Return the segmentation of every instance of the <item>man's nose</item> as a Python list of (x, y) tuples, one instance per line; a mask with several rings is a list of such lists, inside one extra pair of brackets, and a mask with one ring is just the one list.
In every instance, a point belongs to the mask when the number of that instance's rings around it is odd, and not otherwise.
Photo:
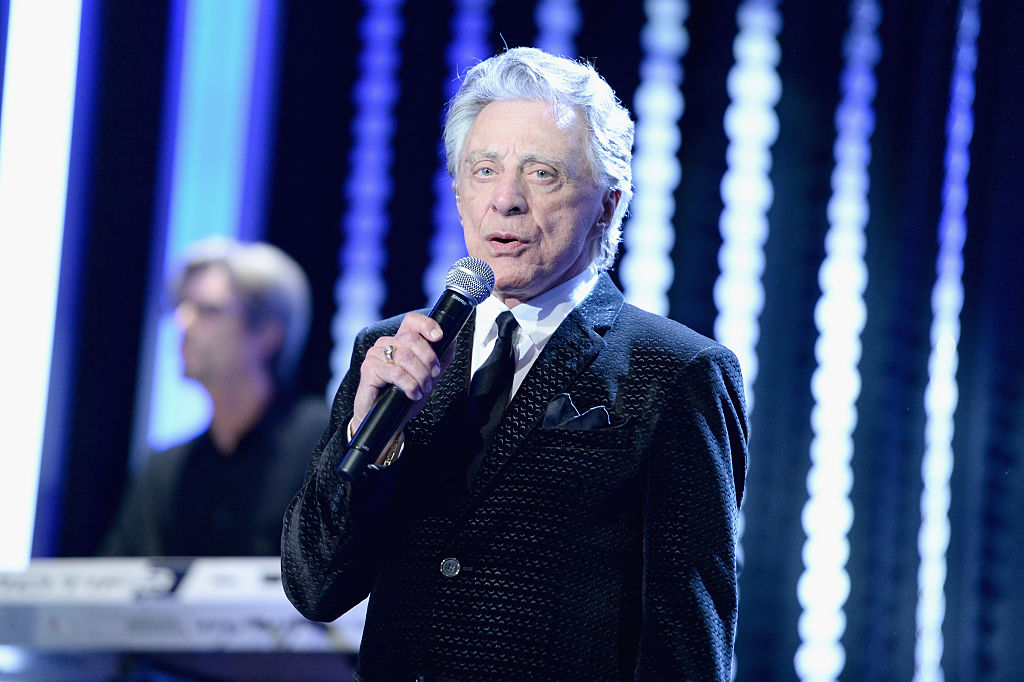
[(492, 199), (493, 208), (502, 215), (515, 215), (527, 212), (527, 202), (521, 178), (514, 174), (509, 173), (502, 175), (497, 184)]

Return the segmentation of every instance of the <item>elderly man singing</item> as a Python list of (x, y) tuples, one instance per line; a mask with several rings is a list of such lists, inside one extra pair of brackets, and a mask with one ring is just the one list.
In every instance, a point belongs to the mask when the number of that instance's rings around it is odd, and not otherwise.
[[(335, 397), (330, 428), (312, 455), (304, 484), (285, 516), (282, 559), (285, 592), (308, 618), (331, 621), (370, 594), (357, 674), (360, 680), (729, 680), (736, 621), (736, 525), (746, 466), (747, 426), (740, 369), (732, 352), (684, 326), (625, 303), (609, 276), (631, 192), (632, 121), (608, 85), (589, 65), (520, 47), (494, 56), (469, 70), (449, 107), (443, 136), (468, 253), (486, 262), (494, 272), (494, 287), (441, 358), (433, 351), (443, 327), (418, 311), (368, 327), (356, 340), (352, 368)], [(397, 437), (356, 477), (340, 476), (338, 468), (347, 446), (383, 391), (395, 385), (414, 403)]]

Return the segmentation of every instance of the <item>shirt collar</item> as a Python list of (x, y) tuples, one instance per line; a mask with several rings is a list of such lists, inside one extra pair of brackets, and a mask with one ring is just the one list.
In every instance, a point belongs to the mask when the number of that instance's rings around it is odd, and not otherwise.
[[(588, 296), (595, 286), (600, 274), (595, 264), (591, 264), (578, 275), (535, 297), (512, 308), (511, 311), (519, 324), (521, 332), (536, 346), (543, 346), (551, 335), (574, 308)], [(477, 306), (474, 340), (476, 348), (490, 343), (496, 335), (495, 320), (502, 311), (510, 309), (493, 294)]]

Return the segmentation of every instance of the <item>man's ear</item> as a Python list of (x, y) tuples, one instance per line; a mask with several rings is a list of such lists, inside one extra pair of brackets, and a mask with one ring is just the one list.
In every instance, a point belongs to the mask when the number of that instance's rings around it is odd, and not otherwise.
[(617, 208), (618, 203), (621, 199), (622, 193), (620, 189), (609, 189), (606, 192), (602, 202), (602, 213), (598, 221), (602, 223), (603, 229), (607, 229)]
[(454, 178), (452, 181), (452, 189), (454, 194), (457, 212), (459, 213), (460, 222), (462, 217), (461, 212), (460, 197), (457, 184), (457, 182)]
[(608, 189), (602, 198), (601, 211), (595, 221), (594, 226), (596, 229), (598, 238), (602, 238), (609, 228), (611, 221), (621, 197), (621, 190), (613, 189)]

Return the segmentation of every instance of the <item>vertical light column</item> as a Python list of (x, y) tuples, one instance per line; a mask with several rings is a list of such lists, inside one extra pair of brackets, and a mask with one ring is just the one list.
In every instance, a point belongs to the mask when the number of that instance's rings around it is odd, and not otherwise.
[(2, 106), (0, 113), (0, 288), (4, 317), (11, 325), (0, 354), (0, 428), (5, 436), (0, 472), (0, 570), (18, 570), (27, 565), (31, 552), (49, 380), (64, 224), (78, 56), (81, 10), (81, 0), (42, 3), (31, 0), (11, 0), (9, 6), (7, 44), (4, 60)]
[(943, 203), (938, 232), (939, 249), (932, 295), (931, 350), (928, 365), (929, 378), (925, 393), (925, 451), (922, 462), (921, 524), (918, 537), (920, 560), (918, 572), (918, 602), (916, 612), (915, 681), (920, 682), (941, 682), (944, 678), (941, 662), (944, 645), (942, 631), (945, 609), (944, 585), (946, 573), (946, 553), (950, 537), (949, 511), (951, 494), (950, 478), (954, 463), (953, 446), (954, 416), (958, 398), (957, 372), (960, 325), (959, 315), (963, 305), (964, 291), (962, 279), (964, 264), (963, 249), (967, 234), (966, 207), (968, 197), (969, 145), (973, 132), (974, 73), (977, 60), (977, 39), (980, 21), (978, 0), (961, 0), (946, 126), (945, 174), (942, 199)]
[(246, 147), (260, 3), (243, 0), (190, 0), (184, 4), (184, 28), (178, 106), (165, 261), (166, 270), (174, 265), (186, 247), (197, 239), (215, 234), (233, 235), (238, 233), (245, 174)]
[(776, 69), (780, 58), (778, 38), (782, 23), (776, 0), (744, 0), (737, 13), (738, 32), (733, 47), (735, 62), (726, 79), (730, 102), (725, 114), (724, 125), (729, 142), (726, 153), (727, 169), (720, 184), (723, 208), (719, 223), (722, 242), (718, 255), (720, 274), (715, 283), (713, 293), (718, 312), (714, 326), (715, 337), (736, 354), (744, 375), (748, 411), (754, 406), (753, 386), (758, 372), (756, 346), (759, 336), (759, 316), (764, 306), (764, 288), (761, 280), (765, 261), (764, 246), (769, 230), (767, 214), (773, 200), (773, 189), (769, 175), (772, 164), (771, 148), (777, 138), (779, 125), (774, 108), (781, 94), (781, 82)]
[(393, 154), (391, 142), (396, 124), (394, 109), (399, 95), (400, 41), (403, 30), (401, 12), (403, 0), (366, 0), (359, 29), (361, 42), (358, 64), (359, 73), (353, 88), (352, 148), (349, 157), (349, 175), (345, 185), (347, 211), (343, 219), (343, 244), (339, 255), (340, 275), (335, 285), (336, 310), (331, 327), (333, 343), (330, 359), (332, 379), (326, 388), (328, 399), (332, 399), (348, 368), (355, 335), (368, 324), (379, 319), (387, 290), (383, 274), (386, 263), (386, 238), (389, 227), (387, 210), (393, 189), (390, 177)]
[(575, 42), (581, 23), (581, 14), (577, 2), (573, 0), (540, 0), (536, 3), (534, 18), (538, 31), (534, 46), (549, 53), (566, 57), (575, 57), (577, 53)]
[[(255, 69), (261, 5), (277, 0), (180, 0), (173, 15), (184, 25), (171, 27), (182, 43), (170, 49), (181, 49), (180, 71), (168, 73), (168, 92), (175, 97), (175, 106), (168, 108), (173, 120), (164, 123), (175, 126), (173, 147), (163, 162), (170, 164), (165, 238), (162, 271), (151, 285), (152, 306), (158, 305), (163, 280), (193, 241), (212, 235), (240, 235), (250, 147), (251, 105), (255, 79), (266, 77), (266, 71)], [(165, 313), (158, 321), (147, 439), (151, 447), (160, 449), (182, 441), (203, 430), (209, 421), (211, 407), (206, 393), (193, 382), (183, 378), (180, 353), (181, 334), (170, 313)], [(252, 227), (246, 237), (259, 236)]]
[(675, 191), (681, 179), (682, 169), (677, 155), (682, 141), (679, 124), (685, 108), (682, 86), (684, 75), (682, 61), (689, 47), (689, 35), (685, 27), (690, 8), (688, 0), (648, 0), (644, 4), (646, 18), (640, 37), (643, 55), (640, 67), (640, 82), (634, 95), (636, 125), (633, 176), (636, 190), (622, 235), (626, 248), (619, 270), (626, 301), (651, 312), (667, 316), (669, 307), (668, 292), (674, 276), (671, 253), (674, 242)]
[[(781, 95), (781, 81), (777, 72), (780, 55), (778, 40), (782, 20), (775, 0), (745, 0), (737, 10), (738, 32), (733, 44), (734, 65), (729, 72), (726, 83), (730, 101), (725, 113), (724, 126), (729, 143), (726, 152), (727, 167), (720, 188), (723, 205), (719, 226), (722, 242), (718, 254), (719, 274), (712, 291), (718, 313), (714, 325), (715, 338), (735, 353), (743, 373), (748, 414), (754, 407), (753, 387), (758, 373), (757, 342), (759, 338), (759, 316), (763, 308), (765, 295), (762, 280), (765, 261), (764, 245), (769, 231), (767, 215), (774, 193), (769, 174), (772, 166), (771, 148), (778, 136), (779, 122), (774, 108)], [(744, 559), (742, 539), (746, 518), (741, 511), (738, 517), (737, 563), (742, 566)]]
[[(433, 180), (435, 201), (432, 213), (434, 232), (429, 243), (430, 261), (425, 269), (421, 285), (425, 296), (426, 305), (432, 305), (443, 288), (446, 274), (453, 263), (467, 254), (460, 221), (452, 189), (452, 180), (447, 171), (443, 138), (437, 142), (441, 163), (435, 171)], [(449, 77), (444, 97), (447, 102), (455, 95), (459, 86), (459, 76), (479, 61), (490, 56), (491, 50), (487, 38), (490, 28), (490, 16), (491, 0), (456, 0), (450, 25), (452, 37), (446, 51), (446, 60), (449, 71)]]
[(802, 522), (806, 537), (802, 552), (805, 568), (796, 588), (802, 611), (798, 626), (801, 642), (793, 662), (800, 680), (835, 680), (845, 666), (845, 652), (840, 642), (846, 625), (844, 606), (851, 586), (845, 567), (849, 554), (848, 534), (854, 515), (849, 496), (852, 488), (853, 433), (857, 418), (856, 402), (862, 381), (857, 367), (861, 354), (861, 336), (867, 313), (863, 296), (868, 274), (864, 258), (868, 209), (870, 138), (874, 128), (873, 102), (876, 89), (874, 70), (882, 50), (876, 33), (881, 11), (875, 0), (853, 0), (850, 7), (851, 23), (843, 44), (844, 62), (840, 83), (840, 100), (836, 114), (837, 139), (834, 145), (835, 164), (832, 175), (832, 195), (827, 207), (829, 226), (825, 239), (825, 257), (818, 274), (821, 295), (815, 308), (815, 321), (819, 335), (814, 349), (818, 365), (812, 376), (813, 409), (811, 418), (813, 435), (810, 451), (811, 465), (807, 482), (809, 497), (803, 509)]

